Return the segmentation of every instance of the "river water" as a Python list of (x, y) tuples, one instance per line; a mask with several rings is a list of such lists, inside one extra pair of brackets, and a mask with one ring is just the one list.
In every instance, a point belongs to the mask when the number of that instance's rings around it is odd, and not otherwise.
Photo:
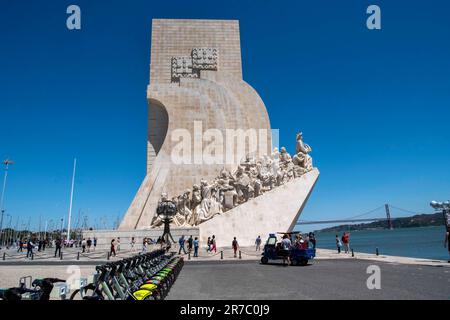
[[(445, 230), (445, 226), (436, 226), (434, 227), (402, 228), (391, 230), (374, 230), (354, 231), (350, 232), (350, 246), (356, 252), (375, 253), (378, 246), (380, 255), (390, 255), (421, 258), (447, 260), (449, 259), (448, 249), (444, 248)], [(316, 232), (317, 248), (336, 249), (335, 237), (337, 233), (323, 232)], [(343, 233), (339, 233), (340, 238)]]

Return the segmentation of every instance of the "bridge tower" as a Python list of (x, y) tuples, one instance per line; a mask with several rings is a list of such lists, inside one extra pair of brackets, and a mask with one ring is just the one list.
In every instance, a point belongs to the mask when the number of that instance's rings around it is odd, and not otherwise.
[(388, 204), (385, 204), (386, 218), (387, 216), (388, 228), (391, 230), (393, 230), (393, 227), (391, 218), (390, 213), (390, 209)]

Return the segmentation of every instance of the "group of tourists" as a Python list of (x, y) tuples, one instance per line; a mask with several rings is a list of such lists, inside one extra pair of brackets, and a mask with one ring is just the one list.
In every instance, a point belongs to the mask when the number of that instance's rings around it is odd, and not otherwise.
[(214, 253), (217, 253), (217, 249), (216, 238), (214, 234), (212, 237), (208, 237), (207, 240), (207, 253), (212, 253), (214, 250)]
[(345, 231), (340, 239), (339, 235), (336, 235), (336, 244), (338, 253), (341, 253), (341, 248), (343, 245), (345, 252), (346, 253), (350, 253), (350, 248), (349, 241), (350, 233)]
[(290, 254), (291, 250), (296, 249), (300, 249), (305, 250), (311, 247), (314, 249), (316, 248), (316, 241), (314, 233), (310, 232), (309, 234), (305, 235), (299, 233), (295, 235), (295, 240), (292, 242), (288, 234), (284, 234), (281, 241), (280, 245), (281, 249), (280, 252), (283, 259), (283, 264), (287, 266), (290, 262)]
[(30, 239), (19, 239), (16, 243), (17, 248), (17, 252), (23, 252), (23, 248), (26, 247), (27, 251), (31, 251), (37, 247), (37, 251), (42, 252), (40, 251), (45, 251), (46, 248), (51, 247), (52, 247), (52, 243), (53, 242), (48, 239), (34, 239), (28, 238)]
[(94, 242), (90, 237), (86, 240), (84, 237), (83, 240), (81, 242), (82, 253), (89, 253), (91, 250), (92, 245), (94, 245), (93, 250), (94, 251), (97, 244), (97, 240), (98, 239), (94, 238)]
[[(141, 252), (144, 253), (148, 252), (149, 248), (150, 245), (159, 244), (162, 246), (167, 243), (166, 242), (162, 237), (160, 237), (156, 240), (153, 239), (149, 237), (144, 237), (142, 240), (142, 245)], [(120, 250), (121, 244), (121, 239), (122, 238), (118, 237), (117, 238), (113, 238), (110, 243), (110, 250), (109, 252), (110, 256), (114, 256), (115, 257)], [(136, 239), (133, 235), (130, 240), (129, 247), (132, 252), (138, 252)], [(170, 242), (167, 244), (170, 245)]]
[(112, 256), (116, 257), (116, 252), (120, 251), (120, 237), (118, 237), (117, 240), (114, 238), (111, 240), (110, 245), (110, 250), (109, 255)]
[[(183, 250), (184, 254), (190, 253), (189, 254), (194, 250), (194, 254), (193, 257), (198, 257), (199, 242), (198, 237), (193, 238), (192, 234), (186, 241), (184, 234), (179, 239), (178, 241), (179, 245), (179, 250), (178, 254), (181, 254), (181, 250), (182, 252)], [(187, 252), (185, 247), (187, 244)]]
[[(316, 247), (316, 240), (315, 235), (312, 231), (307, 234), (303, 235), (299, 232), (296, 236), (296, 240), (294, 243), (295, 246), (298, 246), (308, 248), (310, 243), (313, 249), (317, 248)], [(255, 250), (257, 251), (261, 251), (261, 246), (262, 240), (260, 235), (259, 234), (255, 241)], [(288, 234), (284, 235), (287, 236), (287, 235)]]
[(60, 256), (61, 254), (61, 248), (66, 247), (73, 247), (73, 246), (82, 248), (82, 253), (89, 252), (92, 250), (95, 251), (95, 247), (97, 246), (97, 238), (92, 239), (88, 237), (87, 241), (85, 238), (78, 240), (63, 240), (59, 237), (54, 239), (40, 239), (29, 237), (31, 238), (20, 239), (16, 241), (17, 252), (25, 252), (22, 250), (26, 249), (27, 258), (32, 258), (35, 253), (35, 249), (38, 252), (42, 252), (49, 248), (55, 248), (55, 257)]

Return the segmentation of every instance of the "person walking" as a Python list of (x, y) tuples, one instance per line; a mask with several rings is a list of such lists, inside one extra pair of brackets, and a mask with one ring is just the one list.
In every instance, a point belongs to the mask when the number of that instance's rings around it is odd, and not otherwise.
[(236, 259), (237, 255), (236, 254), (239, 246), (236, 238), (235, 236), (232, 242), (232, 247), (234, 252), (234, 256)]
[[(281, 251), (283, 258), (283, 265), (287, 265), (290, 263), (290, 256), (289, 258), (291, 246), (292, 245), (291, 240), (290, 240), (288, 235), (286, 234), (285, 234), (282, 239), (281, 244), (282, 251)], [(287, 264), (286, 263), (287, 260)]]
[(192, 235), (191, 235), (188, 240), (188, 252), (190, 253), (192, 251), (193, 245), (193, 239)]
[(23, 252), (23, 248), (24, 242), (20, 239), (18, 243), (18, 248), (17, 252)]
[(315, 234), (312, 232), (310, 232), (309, 235), (309, 241), (312, 245), (313, 249), (317, 248), (316, 247), (316, 241)]
[(61, 256), (61, 249), (62, 243), (60, 238), (57, 238), (55, 241), (55, 257), (60, 256)]
[(33, 256), (33, 252), (34, 244), (31, 239), (28, 239), (27, 244), (27, 257), (26, 255), (27, 259), (29, 257), (31, 258)]
[(342, 242), (344, 246), (345, 253), (349, 253), (350, 252), (349, 243), (349, 234), (348, 232), (344, 232), (343, 236), (342, 237)]
[(112, 254), (115, 258), (116, 254), (116, 240), (113, 238), (111, 241), (110, 252), (110, 256), (112, 256)]
[(209, 253), (211, 250), (211, 237), (208, 237), (207, 242), (207, 252)]
[(187, 253), (185, 249), (185, 238), (183, 234), (179, 239), (178, 241), (179, 243), (179, 250), (178, 254), (181, 254), (181, 251), (182, 249), (185, 255)]
[(216, 254), (217, 252), (216, 240), (215, 235), (213, 235), (211, 241), (211, 253), (213, 250)]
[(86, 249), (87, 243), (85, 238), (84, 237), (81, 243), (82, 251), (82, 253), (85, 253)]
[(94, 237), (93, 242), (94, 250), (92, 251), (95, 251), (97, 244), (97, 239), (98, 238)]
[(341, 240), (340, 240), (338, 235), (336, 235), (336, 243), (338, 254), (342, 252), (341, 251), (342, 244)]
[(89, 254), (90, 250), (90, 249), (92, 245), (92, 241), (90, 237), (89, 237), (86, 242), (87, 244), (87, 251)]
[(116, 243), (116, 250), (119, 251), (120, 251), (120, 237), (118, 237)]
[(132, 237), (131, 239), (130, 246), (132, 251), (135, 252), (135, 244), (136, 240), (135, 242), (135, 237)]
[(147, 252), (147, 242), (148, 244), (147, 238), (144, 237), (143, 239), (142, 246), (142, 251), (143, 253)]
[(197, 237), (196, 236), (194, 242), (193, 240), (194, 250), (194, 257), (198, 257), (199, 241)]
[(255, 241), (256, 251), (260, 251), (261, 242), (262, 242), (260, 235), (259, 234)]

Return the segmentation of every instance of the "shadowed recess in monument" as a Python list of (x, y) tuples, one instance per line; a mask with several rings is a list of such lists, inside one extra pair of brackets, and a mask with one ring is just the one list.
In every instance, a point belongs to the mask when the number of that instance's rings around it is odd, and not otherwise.
[(168, 114), (165, 107), (162, 103), (155, 99), (149, 99), (148, 102), (149, 117), (148, 126), (148, 163), (147, 172), (150, 172), (152, 166), (164, 142), (168, 129)]

